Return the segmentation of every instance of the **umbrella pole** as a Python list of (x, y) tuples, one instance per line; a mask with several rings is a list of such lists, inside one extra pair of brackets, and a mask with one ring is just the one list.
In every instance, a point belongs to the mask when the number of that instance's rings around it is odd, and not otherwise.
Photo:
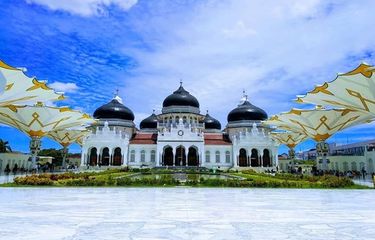
[(294, 148), (290, 147), (289, 150), (289, 156), (291, 160), (291, 166), (294, 171), (295, 164), (294, 163), (295, 156), (295, 152)]
[(63, 153), (62, 165), (63, 169), (66, 169), (66, 156), (67, 158), (68, 149), (65, 145), (63, 148), (63, 150), (62, 155)]
[[(321, 141), (317, 143), (316, 148), (318, 155), (322, 157), (322, 170), (324, 171), (328, 170), (327, 155), (329, 151), (329, 145), (325, 141)], [(317, 163), (319, 162), (318, 160)]]
[(37, 169), (37, 165), (36, 160), (39, 150), (40, 152), (41, 142), (40, 137), (36, 136), (32, 136), (31, 138), (30, 145), (30, 151), (32, 158), (32, 163), (31, 170)]

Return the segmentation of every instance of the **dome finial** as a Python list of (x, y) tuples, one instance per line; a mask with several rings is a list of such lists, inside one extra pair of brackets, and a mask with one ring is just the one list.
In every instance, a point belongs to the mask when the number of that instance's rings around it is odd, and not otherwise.
[(118, 97), (119, 89), (118, 88), (117, 88), (114, 93), (114, 99), (117, 95)]
[(207, 116), (209, 112), (207, 108), (206, 112)]
[(119, 97), (119, 89), (117, 88), (114, 94), (114, 95), (113, 99), (117, 100), (119, 103), (123, 104), (122, 98)]
[(181, 78), (180, 81), (180, 87), (182, 87), (183, 82)]
[(154, 110), (153, 108), (152, 113), (155, 114), (155, 109)]
[(248, 101), (248, 95), (246, 93), (245, 89), (243, 89), (243, 95), (240, 100), (240, 105), (247, 101)]

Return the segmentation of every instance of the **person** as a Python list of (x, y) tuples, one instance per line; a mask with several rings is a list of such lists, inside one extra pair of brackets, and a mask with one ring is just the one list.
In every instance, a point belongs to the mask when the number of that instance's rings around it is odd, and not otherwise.
[(364, 180), (366, 177), (366, 173), (367, 173), (364, 167), (363, 167), (361, 171), (362, 171), (362, 176)]

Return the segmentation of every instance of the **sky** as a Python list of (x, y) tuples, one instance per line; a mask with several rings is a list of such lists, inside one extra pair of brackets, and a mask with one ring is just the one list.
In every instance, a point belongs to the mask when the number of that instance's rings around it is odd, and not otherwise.
[[(265, 110), (269, 116), (288, 110), (292, 107), (307, 108), (312, 106), (296, 104), (293, 100), (298, 95), (313, 89), (315, 85), (335, 79), (336, 74), (352, 70), (362, 62), (375, 65), (375, 34), (373, 30), (375, 1), (285, 0), (270, 1), (264, 0), (137, 0), (1, 0), (0, 5), (0, 59), (12, 66), (28, 68), (26, 74), (47, 81), (49, 86), (66, 93), (68, 99), (55, 104), (59, 106), (69, 106), (91, 114), (100, 106), (110, 101), (117, 88), (124, 102), (135, 114), (137, 124), (155, 110), (160, 113), (164, 98), (177, 89), (181, 79), (185, 88), (199, 100), (202, 114), (207, 110), (225, 126), (227, 114), (236, 107), (245, 89), (251, 103)], [(329, 142), (348, 143), (375, 138), (374, 124), (354, 127), (330, 137)], [(14, 128), (0, 125), (0, 138), (9, 141), (13, 150), (28, 152), (29, 138)], [(42, 148), (61, 148), (57, 143), (43, 138)], [(306, 141), (298, 146), (297, 150), (314, 148), (314, 141)], [(75, 153), (80, 151), (79, 146), (73, 145), (70, 150)], [(279, 152), (285, 152), (287, 148), (281, 147)]]

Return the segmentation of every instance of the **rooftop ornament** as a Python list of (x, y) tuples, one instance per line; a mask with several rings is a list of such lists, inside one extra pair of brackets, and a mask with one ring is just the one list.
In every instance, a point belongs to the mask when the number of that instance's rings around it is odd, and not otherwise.
[(289, 149), (288, 155), (292, 161), (292, 167), (294, 167), (295, 149), (294, 151), (295, 146), (304, 141), (309, 137), (306, 134), (298, 132), (286, 131), (273, 131), (275, 132), (271, 132), (271, 138), (272, 138), (278, 142), (278, 143), (286, 145)]
[(355, 69), (347, 73), (339, 74), (336, 79), (330, 82), (326, 82), (322, 85), (317, 86), (305, 95), (297, 96), (296, 102), (301, 103), (310, 103), (325, 106), (330, 106), (351, 109), (368, 113), (375, 117), (375, 67), (364, 63), (362, 63)]
[(86, 125), (94, 123), (94, 120), (88, 115), (71, 109), (67, 107), (49, 107), (39, 103), (33, 106), (23, 105), (8, 105), (0, 108), (0, 122), (14, 127), (27, 134), (31, 138), (30, 147), (33, 163), (33, 168), (35, 168), (37, 152), (39, 152), (41, 143), (41, 138), (47, 135), (48, 132), (61, 130), (72, 127)]
[(0, 107), (8, 105), (20, 104), (20, 105), (24, 104), (49, 101), (62, 100), (64, 99), (64, 95), (61, 93), (57, 93), (52, 89), (47, 86), (45, 81), (40, 81), (35, 78), (29, 78), (24, 74), (24, 70), (13, 67), (8, 65), (0, 60)]
[(329, 150), (328, 145), (325, 141), (330, 137), (337, 132), (352, 126), (371, 121), (372, 116), (367, 113), (348, 109), (325, 109), (319, 106), (315, 109), (307, 110), (296, 109), (294, 108), (288, 112), (275, 115), (268, 120), (264, 121), (265, 124), (277, 126), (278, 128), (304, 134), (311, 138), (317, 142), (317, 151), (323, 158), (323, 170), (327, 170), (327, 164), (326, 157)]
[(63, 160), (62, 165), (64, 169), (66, 166), (66, 157), (68, 152), (68, 148), (71, 144), (75, 142), (81, 145), (83, 139), (89, 132), (88, 130), (84, 129), (77, 130), (73, 129), (65, 129), (61, 130), (56, 130), (48, 132), (47, 137), (51, 138), (60, 144), (63, 148)]

